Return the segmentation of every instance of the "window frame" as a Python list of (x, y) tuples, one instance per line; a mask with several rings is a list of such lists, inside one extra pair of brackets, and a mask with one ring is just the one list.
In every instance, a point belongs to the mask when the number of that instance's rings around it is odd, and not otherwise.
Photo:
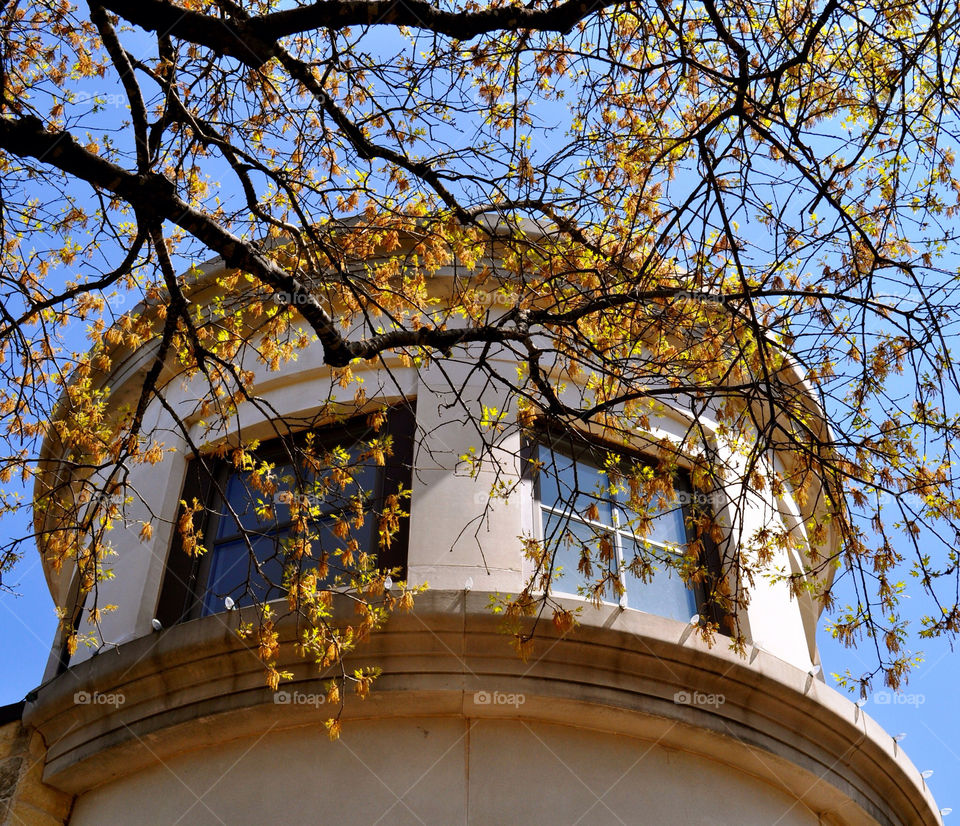
[[(228, 481), (237, 470), (227, 459), (209, 459), (205, 462), (192, 457), (188, 461), (180, 499), (191, 504), (194, 498), (205, 507), (203, 512), (194, 518), (195, 527), (202, 532), (206, 554), (191, 556), (184, 551), (182, 537), (177, 527), (184, 513), (183, 505), (178, 505), (175, 527), (166, 562), (155, 615), (164, 627), (221, 612), (204, 610), (217, 546), (234, 541), (232, 534), (216, 539), (220, 519), (231, 518), (223, 513)], [(378, 510), (387, 495), (396, 491), (400, 484), (407, 491), (411, 487), (415, 424), (415, 400), (387, 406), (386, 420), (380, 431), (393, 437), (393, 451), (379, 471), (376, 491), (371, 500), (371, 509)], [(366, 422), (367, 414), (361, 413), (341, 421), (318, 426), (292, 435), (295, 444), (302, 444), (308, 433), (313, 433), (320, 446), (333, 447), (354, 443), (372, 430)], [(403, 517), (389, 549), (378, 548), (376, 566), (380, 569), (400, 569), (400, 579), (406, 576), (409, 517)], [(263, 443), (256, 452), (257, 457), (280, 465), (291, 456), (278, 436)]]
[[(623, 593), (618, 601), (603, 599), (602, 604), (663, 616), (629, 604), (621, 533), (637, 541), (647, 541), (668, 553), (672, 553), (663, 542), (651, 539), (640, 540), (618, 525), (617, 509), (625, 506), (611, 499), (611, 525), (589, 519), (572, 508), (562, 511), (544, 504), (541, 497), (541, 470), (537, 467), (539, 447), (561, 455), (575, 462), (582, 462), (602, 470), (606, 453), (612, 452), (621, 455), (621, 464), (633, 463), (654, 466), (656, 460), (635, 447), (602, 439), (588, 433), (578, 432), (576, 437), (569, 433), (560, 433), (554, 428), (542, 424), (523, 440), (521, 456), (523, 470), (522, 478), (528, 485), (527, 499), (530, 504), (530, 521), (524, 526), (538, 542), (544, 542), (544, 515), (547, 511), (559, 518), (579, 522), (598, 532), (607, 531), (613, 534), (615, 555)], [(707, 599), (711, 584), (719, 578), (721, 569), (719, 550), (710, 537), (701, 536), (700, 562), (707, 570), (708, 583), (683, 583), (692, 594), (698, 620), (716, 623), (724, 634), (728, 632), (731, 618)], [(681, 474), (674, 482), (675, 491), (688, 494), (689, 501), (678, 505), (682, 513), (684, 546), (688, 547), (697, 538), (690, 522), (693, 511), (693, 490), (686, 469), (681, 468)], [(550, 596), (590, 599), (576, 591), (556, 590), (551, 582)], [(578, 495), (593, 497), (590, 491), (577, 491)]]

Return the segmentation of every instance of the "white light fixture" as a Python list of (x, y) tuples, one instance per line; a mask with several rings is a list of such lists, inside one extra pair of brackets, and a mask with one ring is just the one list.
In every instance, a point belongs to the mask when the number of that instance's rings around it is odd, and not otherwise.
[(161, 622), (156, 618), (151, 619), (151, 625), (154, 631), (159, 632), (163, 630), (163, 626)]
[(392, 588), (393, 584), (392, 578), (388, 575), (384, 581), (384, 588), (387, 592)]
[(472, 590), (474, 583), (473, 576), (468, 576), (464, 583), (464, 591), (468, 591)]
[(940, 812), (941, 816), (946, 816), (952, 813), (952, 808), (946, 807), (947, 808), (940, 809)]
[(235, 601), (230, 596), (226, 596), (224, 600), (224, 605), (227, 611), (232, 611), (235, 607)]
[(932, 770), (925, 770), (921, 772), (921, 777), (926, 780), (930, 778), (934, 773), (934, 771)]
[(855, 703), (856, 706), (861, 709), (867, 704), (868, 700), (867, 698), (859, 698)]
[(893, 737), (893, 740), (898, 743), (899, 743), (908, 735), (905, 733), (899, 733)]
[(694, 626), (699, 625), (700, 618), (699, 614), (695, 614), (689, 619), (689, 624)]

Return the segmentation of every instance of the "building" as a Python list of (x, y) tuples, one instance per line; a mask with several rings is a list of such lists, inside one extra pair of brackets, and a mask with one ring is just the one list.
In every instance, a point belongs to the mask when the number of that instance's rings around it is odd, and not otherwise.
[[(893, 739), (853, 703), (824, 684), (815, 642), (817, 606), (780, 585), (757, 581), (744, 622), (753, 643), (743, 657), (719, 640), (709, 647), (695, 631), (697, 600), (678, 578), (661, 573), (652, 582), (624, 581), (626, 599), (593, 607), (572, 592), (556, 598), (570, 608), (583, 607), (579, 628), (564, 638), (546, 621), (526, 662), (516, 655), (489, 604), (492, 594), (519, 592), (527, 573), (520, 536), (543, 536), (559, 515), (572, 518), (574, 532), (587, 523), (570, 511), (560, 483), (572, 469), (589, 476), (597, 467), (589, 452), (544, 440), (531, 448), (558, 471), (554, 483), (534, 483), (519, 466), (520, 437), (502, 445), (503, 462), (471, 476), (458, 469), (476, 436), (445, 408), (436, 388), (454, 376), (467, 406), (496, 403), (465, 362), (415, 368), (399, 363), (363, 365), (367, 403), (390, 404), (395, 457), (378, 473), (410, 486), (409, 514), (392, 553), (411, 583), (430, 583), (411, 613), (399, 613), (348, 658), (349, 667), (376, 666), (384, 670), (368, 698), (345, 703), (342, 739), (329, 743), (322, 724), (330, 715), (324, 678), (289, 645), (281, 646), (278, 667), (294, 675), (274, 690), (265, 685), (263, 664), (235, 631), (244, 606), (233, 533), (208, 524), (208, 553), (198, 567), (187, 565), (174, 531), (180, 499), (206, 495), (187, 443), (170, 443), (168, 412), (153, 404), (146, 423), (175, 448), (159, 464), (134, 467), (131, 482), (142, 498), (128, 504), (129, 527), (115, 529), (115, 579), (103, 583), (99, 598), (118, 607), (101, 620), (102, 647), (67, 655), (57, 639), (42, 684), (22, 707), (8, 708), (2, 742), (8, 822), (35, 824), (249, 824), (273, 821), (332, 824), (577, 823), (776, 824), (938, 824), (939, 813), (919, 774)], [(258, 368), (255, 392), (280, 414), (310, 421), (318, 399), (354, 405), (354, 389), (340, 393), (315, 345), (279, 372)], [(149, 364), (151, 352), (118, 348), (108, 377), (115, 401), (130, 397)], [(168, 399), (203, 434), (190, 383), (171, 384)], [(248, 407), (239, 409), (245, 433), (269, 443), (272, 419)], [(74, 572), (47, 567), (48, 583), (57, 603), (68, 603)], [(683, 519), (676, 511), (657, 522), (653, 537), (682, 542)], [(215, 261), (197, 281), (196, 300), (213, 300)], [(487, 498), (497, 471), (512, 483), (510, 496), (492, 502)], [(239, 472), (226, 465), (219, 480), (221, 512)], [(137, 536), (148, 505), (159, 518), (148, 542)], [(596, 515), (619, 548), (633, 537)], [(679, 427), (668, 409), (654, 426), (667, 434)], [(278, 620), (281, 641), (294, 640), (294, 622)], [(785, 500), (777, 510), (803, 516), (799, 504)], [(47, 445), (51, 471), (59, 473), (53, 444)], [(341, 441), (355, 420), (348, 417), (335, 436)], [(349, 622), (349, 606), (337, 603), (338, 618)], [(449, 270), (434, 277), (439, 294)], [(799, 565), (785, 553), (777, 565)]]

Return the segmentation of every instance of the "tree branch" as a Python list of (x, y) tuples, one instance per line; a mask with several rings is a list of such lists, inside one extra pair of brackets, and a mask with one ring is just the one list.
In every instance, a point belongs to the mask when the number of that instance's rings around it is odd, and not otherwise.
[(108, 0), (103, 5), (125, 19), (147, 30), (165, 33), (183, 40), (206, 46), (221, 54), (230, 56), (253, 68), (258, 68), (277, 54), (277, 39), (316, 29), (339, 30), (356, 25), (390, 25), (424, 29), (465, 41), (486, 33), (508, 30), (530, 30), (565, 33), (590, 14), (616, 4), (620, 0), (569, 0), (547, 9), (534, 9), (524, 6), (503, 6), (472, 12), (451, 12), (421, 0), (328, 0), (244, 20), (216, 18), (183, 8), (165, 0)]

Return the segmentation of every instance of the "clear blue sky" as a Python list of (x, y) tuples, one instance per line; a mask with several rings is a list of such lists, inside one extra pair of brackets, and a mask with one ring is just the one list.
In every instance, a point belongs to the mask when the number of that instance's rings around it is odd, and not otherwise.
[[(957, 686), (960, 673), (960, 650), (955, 651), (947, 640), (909, 640), (914, 652), (923, 652), (924, 660), (913, 672), (906, 687), (897, 696), (877, 683), (863, 711), (879, 722), (891, 736), (901, 733), (908, 735), (901, 744), (918, 771), (932, 769), (936, 773), (927, 781), (940, 808), (953, 808), (957, 811), (944, 821), (948, 825), (953, 817), (960, 826), (960, 714), (957, 710)], [(874, 670), (873, 652), (863, 643), (860, 649), (847, 649), (835, 642), (823, 628), (823, 619), (817, 638), (827, 683), (832, 686), (837, 685), (830, 672), (841, 673), (848, 669), (855, 675)], [(924, 597), (916, 595), (914, 611), (905, 606), (903, 614), (916, 620), (924, 613)], [(845, 595), (842, 584), (837, 592), (838, 604), (843, 604)], [(917, 582), (911, 580), (907, 583), (908, 589)]]

